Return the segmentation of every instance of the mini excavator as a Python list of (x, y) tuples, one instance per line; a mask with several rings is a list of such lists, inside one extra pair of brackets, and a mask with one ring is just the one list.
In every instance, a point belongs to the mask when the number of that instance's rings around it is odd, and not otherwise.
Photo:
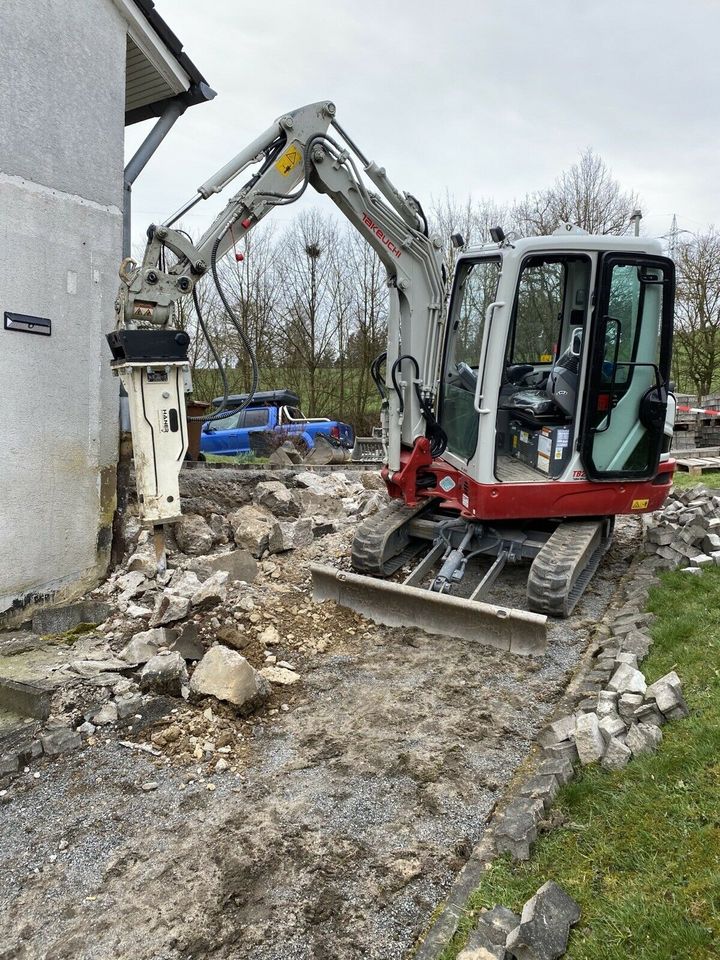
[[(670, 383), (675, 268), (654, 239), (591, 235), (567, 223), (550, 236), (513, 239), (496, 226), (487, 245), (468, 247), (454, 234), (458, 255), (449, 293), (441, 239), (433, 235), (419, 200), (394, 186), (383, 167), (367, 159), (337, 120), (335, 104), (326, 100), (286, 113), (214, 175), (164, 225), (150, 227), (143, 262), (123, 261), (115, 331), (108, 335), (114, 366), (128, 392), (140, 515), (155, 528), (160, 556), (163, 526), (180, 516), (179, 473), (188, 444), (184, 393), (190, 388), (187, 333), (172, 326), (176, 303), (193, 294), (200, 325), (206, 333), (195, 287), (210, 272), (229, 316), (250, 354), (253, 372), (250, 397), (258, 385), (257, 362), (218, 277), (218, 260), (275, 208), (295, 202), (309, 186), (328, 196), (375, 252), (386, 269), (389, 292), (387, 351), (374, 362), (371, 372), (382, 398), (383, 476), (392, 503), (357, 526), (352, 549), (352, 571), (312, 566), (315, 599), (332, 599), (382, 622), (477, 640), (522, 655), (544, 649), (548, 616), (568, 617), (610, 544), (615, 516), (658, 510), (668, 495), (675, 465), (669, 453), (676, 405)], [(198, 202), (220, 191), (251, 165), (256, 169), (196, 243), (174, 224)], [(499, 606), (483, 599), (507, 564), (528, 566), (526, 610)], [(472, 560), (485, 571), (470, 593), (462, 580)]]

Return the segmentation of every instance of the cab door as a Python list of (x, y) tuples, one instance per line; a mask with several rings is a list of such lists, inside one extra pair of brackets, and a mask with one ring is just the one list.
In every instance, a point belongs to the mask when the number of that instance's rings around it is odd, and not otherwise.
[(586, 474), (590, 480), (650, 479), (656, 474), (662, 449), (670, 370), (675, 278), (673, 261), (663, 257), (623, 254), (606, 254), (602, 257), (590, 343), (580, 450)]

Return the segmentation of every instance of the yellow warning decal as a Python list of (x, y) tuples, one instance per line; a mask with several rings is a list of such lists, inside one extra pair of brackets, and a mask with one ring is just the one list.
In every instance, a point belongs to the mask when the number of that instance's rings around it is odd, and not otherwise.
[(298, 147), (293, 144), (288, 149), (279, 159), (275, 165), (279, 172), (284, 176), (288, 176), (293, 169), (302, 161), (302, 154)]
[(539, 362), (548, 363), (548, 362), (552, 362), (553, 358), (552, 354), (541, 354), (539, 358)]
[(642, 510), (647, 508), (649, 504), (649, 499), (636, 499), (632, 501), (632, 510)]

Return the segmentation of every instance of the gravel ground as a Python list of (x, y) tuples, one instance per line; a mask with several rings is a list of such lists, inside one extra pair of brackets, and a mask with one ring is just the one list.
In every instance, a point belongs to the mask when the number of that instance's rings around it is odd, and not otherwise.
[[(0, 798), (0, 960), (118, 960), (245, 960), (395, 960), (406, 955), (482, 834), (499, 794), (527, 755), (531, 740), (563, 692), (588, 640), (587, 628), (599, 619), (638, 546), (638, 521), (619, 519), (614, 544), (571, 620), (551, 624), (548, 652), (541, 659), (515, 658), (465, 642), (372, 626), (364, 634), (349, 635), (343, 613), (337, 615), (337, 640), (327, 652), (298, 659), (304, 683), (288, 712), (261, 716), (250, 729), (242, 772), (199, 777), (196, 770), (123, 747), (112, 737), (58, 761), (39, 761)], [(492, 597), (502, 603), (521, 603), (523, 573), (510, 570)]]

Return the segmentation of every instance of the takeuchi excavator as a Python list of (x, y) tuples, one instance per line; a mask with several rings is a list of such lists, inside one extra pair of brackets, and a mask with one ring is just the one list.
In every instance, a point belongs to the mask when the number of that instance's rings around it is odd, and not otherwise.
[[(334, 103), (314, 103), (285, 114), (208, 180), (165, 224), (150, 227), (143, 262), (123, 261), (115, 331), (108, 335), (114, 366), (128, 392), (140, 514), (154, 528), (161, 561), (164, 525), (180, 516), (179, 473), (188, 444), (184, 395), (190, 388), (187, 333), (172, 326), (177, 302), (192, 293), (201, 327), (205, 329), (195, 285), (209, 272), (250, 354), (253, 372), (249, 395), (257, 388), (258, 372), (253, 352), (218, 276), (218, 260), (268, 214), (299, 199), (309, 185), (332, 200), (384, 263), (389, 291), (387, 350), (371, 367), (382, 401), (383, 475), (392, 504), (358, 526), (352, 547), (352, 571), (313, 565), (314, 596), (350, 606), (380, 622), (473, 639), (519, 654), (540, 652), (545, 646), (547, 616), (568, 617), (610, 543), (615, 516), (657, 510), (668, 496), (675, 464), (669, 453), (675, 409), (669, 382), (675, 271), (657, 241), (634, 237), (590, 235), (568, 223), (550, 236), (513, 239), (496, 227), (490, 243), (470, 248), (455, 234), (459, 254), (448, 298), (442, 239), (433, 236), (419, 200), (394, 186), (383, 167), (367, 159), (338, 122)], [(196, 243), (175, 224), (199, 201), (219, 192), (251, 165), (256, 169)], [(506, 564), (528, 565), (527, 610), (498, 606), (483, 599)], [(472, 592), (461, 586), (468, 565), (484, 570)]]

